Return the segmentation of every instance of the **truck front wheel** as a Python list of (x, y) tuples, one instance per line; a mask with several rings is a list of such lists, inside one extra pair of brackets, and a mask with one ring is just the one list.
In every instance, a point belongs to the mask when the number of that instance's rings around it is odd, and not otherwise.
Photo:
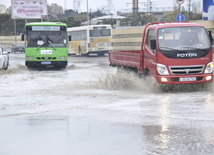
[(146, 77), (149, 77), (150, 75), (150, 71), (147, 69), (145, 69), (143, 74), (145, 78)]

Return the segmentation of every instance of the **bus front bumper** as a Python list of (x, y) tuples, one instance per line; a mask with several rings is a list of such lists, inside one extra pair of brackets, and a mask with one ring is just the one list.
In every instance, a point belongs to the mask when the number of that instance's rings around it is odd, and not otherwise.
[(66, 67), (68, 62), (66, 61), (25, 61), (25, 65), (28, 67)]

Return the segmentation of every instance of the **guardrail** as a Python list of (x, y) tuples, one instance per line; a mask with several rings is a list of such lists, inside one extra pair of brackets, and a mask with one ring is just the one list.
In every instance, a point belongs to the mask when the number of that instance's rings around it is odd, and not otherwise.
[(0, 45), (4, 46), (5, 48), (9, 47), (7, 48), (11, 48), (11, 45), (16, 42), (19, 43), (24, 43), (24, 41), (21, 41), (21, 36), (16, 36), (16, 39), (15, 36), (0, 36)]

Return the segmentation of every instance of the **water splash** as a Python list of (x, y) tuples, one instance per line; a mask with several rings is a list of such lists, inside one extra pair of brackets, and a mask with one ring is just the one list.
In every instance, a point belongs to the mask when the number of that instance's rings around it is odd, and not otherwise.
[(117, 90), (137, 90), (151, 92), (153, 91), (153, 85), (151, 85), (151, 81), (144, 79), (140, 78), (135, 74), (131, 72), (122, 72), (120, 73), (116, 74), (108, 73), (104, 74), (106, 75), (100, 75), (102, 76), (98, 77), (98, 81), (94, 82), (93, 86), (96, 88), (100, 89)]
[(10, 64), (9, 67), (7, 70), (0, 70), (0, 75), (9, 74), (13, 74), (22, 73), (28, 70), (29, 69), (25, 66), (21, 64), (16, 64), (12, 66)]

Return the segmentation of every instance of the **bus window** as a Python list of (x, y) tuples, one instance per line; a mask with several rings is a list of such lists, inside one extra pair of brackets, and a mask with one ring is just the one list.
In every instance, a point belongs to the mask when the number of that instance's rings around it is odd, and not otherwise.
[(94, 37), (107, 36), (111, 36), (111, 32), (110, 29), (98, 29), (94, 30), (90, 30), (90, 37)]
[(72, 41), (79, 40), (86, 40), (87, 38), (87, 31), (85, 30), (80, 31), (70, 32), (71, 38)]
[(99, 30), (101, 31), (101, 36), (111, 36), (111, 32), (110, 29), (103, 29)]
[(90, 37), (97, 37), (101, 36), (100, 31), (101, 30), (90, 30)]

